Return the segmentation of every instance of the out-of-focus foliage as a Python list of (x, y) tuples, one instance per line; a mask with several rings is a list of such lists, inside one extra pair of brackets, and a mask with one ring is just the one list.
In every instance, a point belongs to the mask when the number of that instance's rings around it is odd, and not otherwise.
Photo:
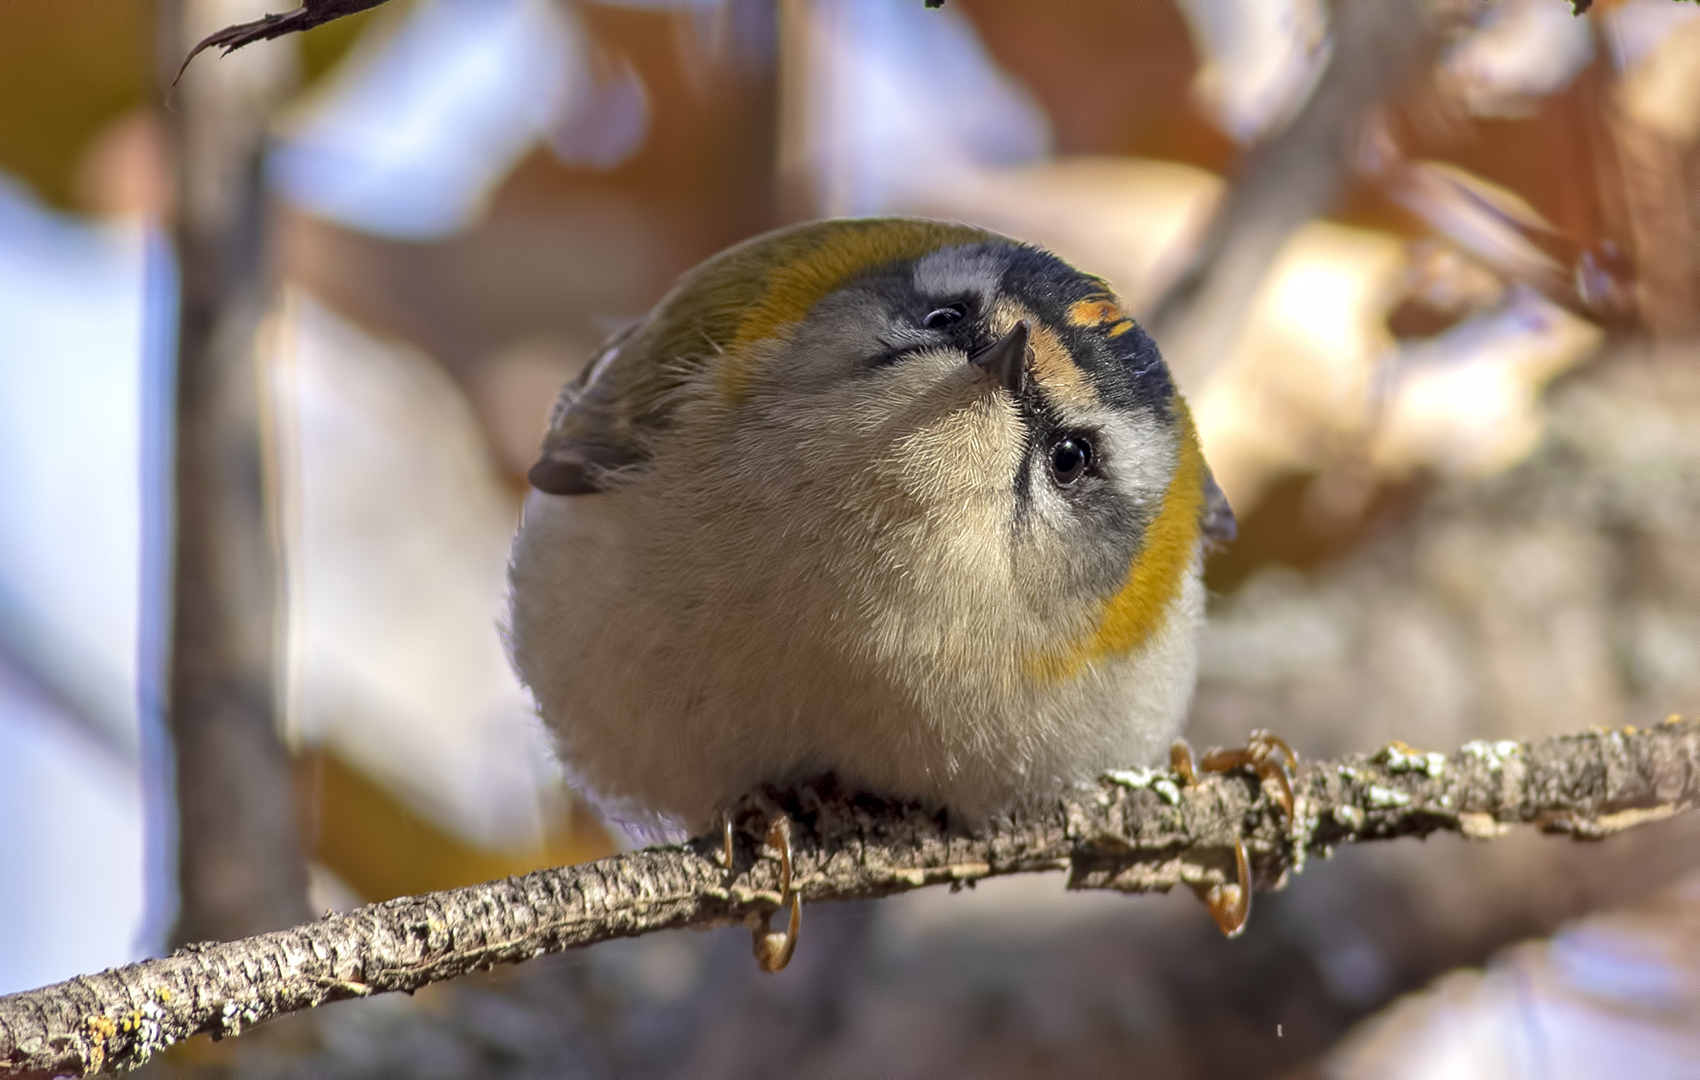
[[(0, 5), (0, 169), (26, 184), (53, 206), (90, 208), (105, 171), (111, 168), (107, 144), (123, 136), (114, 123), (132, 112), (151, 109), (156, 101), (154, 0), (19, 0)], [(380, 13), (373, 11), (349, 17), (302, 36), (300, 48), (303, 83), (309, 86), (335, 66)], [(385, 18), (399, 16), (411, 0), (393, 0)]]
[(154, 8), (149, 0), (115, 3), (104, 0), (25, 0), (0, 6), (0, 167), (32, 186), (39, 195), (62, 207), (76, 201), (79, 166), (92, 141), (119, 116), (148, 104), (153, 83), (152, 43)]
[(1397, 1080), (1438, 1077), (1472, 1080), (1514, 1076), (1681, 1076), (1691, 1071), (1700, 1051), (1700, 881), (1691, 876), (1649, 900), (1565, 927), (1549, 941), (1525, 944), (1496, 957), (1485, 971), (1462, 970), (1403, 1000), (1352, 1037), (1332, 1056), (1326, 1074), (1341, 1077), (1376, 1076)]

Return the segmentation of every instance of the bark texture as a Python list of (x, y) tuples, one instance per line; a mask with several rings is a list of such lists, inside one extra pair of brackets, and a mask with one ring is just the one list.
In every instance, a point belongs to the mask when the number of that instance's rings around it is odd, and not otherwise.
[(761, 840), (769, 818), (783, 811), (793, 819), (795, 885), (806, 903), (878, 897), (942, 883), (957, 887), (993, 876), (1067, 868), (1071, 887), (1161, 892), (1181, 883), (1201, 889), (1231, 879), (1235, 839), (1245, 841), (1258, 889), (1277, 889), (1313, 855), (1326, 855), (1336, 844), (1452, 831), (1485, 840), (1521, 823), (1586, 840), (1665, 818), (1700, 803), (1700, 721), (1672, 721), (1659, 726), (1556, 737), (1531, 744), (1474, 742), (1447, 756), (1393, 744), (1376, 753), (1304, 766), (1295, 786), (1298, 810), (1290, 823), (1249, 775), (1231, 774), (1183, 788), (1166, 770), (1111, 773), (1099, 786), (984, 835), (962, 834), (936, 812), (844, 792), (827, 783), (749, 799), (738, 816), (733, 867), (723, 865), (716, 836), (461, 889), (388, 901), (286, 930), (228, 943), (191, 945), (169, 956), (0, 998), (0, 1076), (79, 1076), (136, 1066), (176, 1041), (206, 1031), (219, 1038), (278, 1016), (334, 1001), (423, 986), (473, 971), (611, 939), (682, 927), (705, 928), (743, 921), (759, 928), (780, 905), (778, 858)]

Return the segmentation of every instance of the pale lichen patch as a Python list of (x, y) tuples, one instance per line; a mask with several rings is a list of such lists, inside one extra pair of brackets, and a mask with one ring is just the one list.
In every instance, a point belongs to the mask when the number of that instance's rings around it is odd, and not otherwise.
[(1445, 756), (1437, 752), (1422, 752), (1401, 741), (1395, 741), (1385, 746), (1373, 759), (1384, 765), (1391, 774), (1418, 773), (1436, 779), (1444, 773), (1446, 764)]
[(1332, 808), (1331, 815), (1336, 822), (1343, 827), (1354, 831), (1362, 827), (1366, 816), (1364, 812), (1360, 807), (1350, 804), (1342, 804)]
[(1522, 744), (1512, 740), (1501, 740), (1490, 742), (1483, 740), (1474, 740), (1461, 747), (1462, 752), (1486, 764), (1491, 772), (1499, 772), (1508, 760), (1522, 756)]
[(1510, 826), (1498, 821), (1489, 814), (1478, 812), (1465, 812), (1458, 815), (1460, 831), (1465, 838), (1476, 840), (1488, 840), (1510, 832)]
[(1135, 790), (1147, 789), (1156, 792), (1168, 805), (1178, 805), (1180, 801), (1180, 789), (1170, 773), (1148, 768), (1139, 769), (1113, 770), (1103, 774), (1104, 778), (1119, 786)]
[(1102, 775), (1105, 779), (1119, 786), (1135, 790), (1148, 788), (1162, 774), (1151, 768), (1109, 770)]
[(1378, 785), (1371, 785), (1368, 794), (1369, 805), (1374, 809), (1393, 809), (1408, 805), (1411, 800), (1409, 795), (1396, 790)]

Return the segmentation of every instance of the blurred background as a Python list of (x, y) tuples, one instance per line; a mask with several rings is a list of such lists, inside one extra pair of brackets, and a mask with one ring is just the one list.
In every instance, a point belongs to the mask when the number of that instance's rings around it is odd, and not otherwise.
[[(815, 215), (911, 213), (972, 221), (1047, 246), (1111, 281), (1156, 335), (1193, 405), (1211, 463), (1240, 516), (1241, 539), (1211, 562), (1212, 615), (1190, 739), (1231, 745), (1268, 726), (1310, 757), (1369, 749), (1395, 738), (1444, 751), (1472, 738), (1524, 738), (1700, 711), (1700, 5), (1674, 0), (1599, 0), (1580, 18), (1564, 0), (954, 0), (936, 11), (915, 0), (407, 0), (228, 56), (206, 54), (170, 83), (195, 39), (265, 12), (268, 0), (12, 0), (0, 5), (0, 927), (0, 993), (373, 900), (606, 855), (629, 842), (564, 785), (498, 637), (506, 548), (552, 397), (605, 336), (642, 314), (682, 270), (744, 236)], [(166, 1076), (1683, 1076), (1700, 1070), (1700, 822), (1679, 819), (1587, 846), (1520, 834), (1480, 845), (1447, 837), (1343, 851), (1257, 904), (1245, 937), (1226, 943), (1193, 898), (1068, 895), (1052, 876), (810, 911), (795, 963), (778, 977), (757, 972), (743, 930), (653, 935), (389, 999), (344, 1004), (219, 1045), (195, 1039), (150, 1068)]]

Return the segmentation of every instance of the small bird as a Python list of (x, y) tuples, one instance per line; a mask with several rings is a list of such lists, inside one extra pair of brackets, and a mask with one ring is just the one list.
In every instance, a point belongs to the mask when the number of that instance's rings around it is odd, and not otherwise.
[(965, 225), (886, 217), (812, 222), (749, 239), (687, 272), (646, 318), (610, 341), (559, 396), (511, 555), (510, 651), (571, 774), (618, 815), (703, 831), (749, 790), (831, 774), (854, 789), (938, 806), (977, 826), (1113, 769), (1155, 762), (1169, 749), (1190, 704), (1205, 595), (1200, 576), (1206, 547), (1232, 537), (1233, 517), (1202, 456), (1189, 412), (1153, 342), (1102, 281), (1033, 246)]

